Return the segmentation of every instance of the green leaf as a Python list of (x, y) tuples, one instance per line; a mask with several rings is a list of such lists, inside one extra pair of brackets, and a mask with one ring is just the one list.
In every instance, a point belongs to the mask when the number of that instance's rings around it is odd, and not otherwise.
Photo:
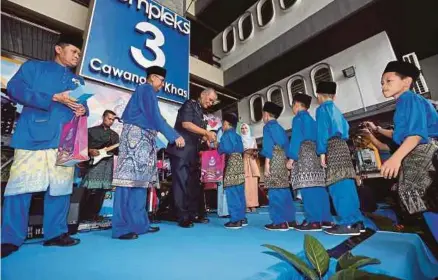
[(397, 278), (381, 274), (375, 274), (368, 272), (360, 270), (354, 269), (345, 269), (338, 272), (329, 279), (330, 280), (368, 280), (372, 279), (377, 280), (400, 280)]
[(318, 280), (319, 278), (318, 276), (313, 269), (308, 266), (305, 262), (295, 255), (281, 248), (274, 245), (265, 244), (261, 246), (263, 246), (272, 250), (276, 252), (286, 259), (289, 262), (297, 269), (302, 273), (308, 278), (312, 280)]
[(350, 269), (345, 269), (338, 272), (334, 275), (329, 278), (329, 280), (349, 280), (354, 279), (355, 272), (358, 270)]
[(343, 269), (347, 269), (351, 268), (355, 269), (371, 264), (379, 264), (381, 263), (378, 259), (366, 257), (367, 256), (355, 256), (349, 251), (348, 251), (339, 258), (337, 270)]
[(317, 271), (319, 276), (322, 277), (327, 271), (329, 267), (329, 262), (330, 258), (328, 254), (322, 244), (314, 237), (310, 235), (305, 235), (304, 246), (306, 255), (309, 260), (313, 266)]

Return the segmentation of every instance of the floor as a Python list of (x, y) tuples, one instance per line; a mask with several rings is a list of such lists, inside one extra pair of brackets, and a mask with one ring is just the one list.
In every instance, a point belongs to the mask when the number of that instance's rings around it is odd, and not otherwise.
[[(163, 222), (158, 225), (162, 228), (159, 233), (142, 235), (138, 240), (125, 241), (112, 239), (110, 230), (81, 233), (75, 236), (81, 238), (81, 244), (70, 248), (43, 247), (40, 240), (31, 240), (17, 252), (7, 258), (2, 259), (1, 274), (3, 280), (39, 279), (50, 280), (91, 279), (95, 280), (142, 279), (210, 279), (299, 279), (290, 276), (295, 273), (293, 267), (269, 252), (261, 244), (273, 244), (295, 253), (302, 252), (304, 233), (292, 230), (285, 232), (271, 232), (263, 229), (263, 225), (269, 222), (269, 215), (263, 211), (257, 214), (248, 214), (249, 226), (239, 230), (227, 230), (222, 225), (228, 220), (212, 215), (210, 224), (196, 226), (190, 229), (183, 229), (170, 222)], [(372, 267), (370, 271), (384, 272), (403, 279), (431, 279), (438, 274), (438, 262), (428, 253), (418, 236), (409, 234), (377, 233), (354, 249), (353, 253), (379, 258), (383, 263)], [(337, 245), (347, 238), (330, 236), (320, 232), (310, 233), (320, 240), (327, 249)]]

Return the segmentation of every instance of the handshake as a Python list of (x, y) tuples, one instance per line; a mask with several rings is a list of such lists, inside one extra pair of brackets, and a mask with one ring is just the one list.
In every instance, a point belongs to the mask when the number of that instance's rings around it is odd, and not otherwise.
[[(202, 141), (208, 141), (209, 143), (214, 142), (216, 142), (217, 138), (215, 133), (210, 131), (205, 131), (202, 138)], [(175, 141), (176, 146), (179, 148), (183, 148), (185, 145), (185, 141), (183, 137), (178, 137)]]

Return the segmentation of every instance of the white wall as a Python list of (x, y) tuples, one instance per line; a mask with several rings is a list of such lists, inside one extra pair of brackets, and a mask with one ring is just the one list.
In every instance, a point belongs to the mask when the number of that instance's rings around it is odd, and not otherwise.
[(334, 0), (298, 0), (291, 8), (286, 11), (280, 8), (279, 0), (273, 0), (274, 6), (274, 16), (273, 21), (266, 26), (260, 28), (257, 23), (257, 6), (258, 2), (248, 9), (253, 16), (253, 25), (254, 29), (253, 33), (248, 40), (241, 42), (238, 37), (238, 19), (231, 24), (235, 29), (235, 48), (228, 53), (223, 53), (222, 45), (223, 31), (213, 39), (213, 53), (217, 56), (221, 58), (221, 67), (225, 70), (231, 67), (244, 59), (256, 51), (303, 21), (323, 8)]
[[(388, 61), (397, 59), (394, 52), (386, 32), (382, 32), (339, 53), (302, 70), (265, 88), (242, 100), (238, 104), (239, 116), (243, 122), (251, 123), (255, 137), (262, 137), (263, 122), (254, 123), (251, 121), (250, 114), (249, 99), (255, 94), (262, 94), (267, 101), (266, 91), (273, 86), (278, 84), (283, 90), (283, 97), (285, 108), (282, 114), (278, 120), (285, 129), (290, 129), (293, 116), (289, 102), (287, 90), (287, 83), (290, 78), (296, 75), (300, 75), (304, 77), (306, 85), (307, 93), (315, 97), (310, 77), (311, 70), (317, 65), (321, 63), (326, 63), (330, 65), (333, 73), (334, 79), (338, 85), (338, 89), (335, 102), (342, 112), (346, 113), (363, 107), (357, 83), (355, 78), (345, 78), (342, 73), (342, 70), (351, 66), (355, 66), (356, 70), (356, 77), (364, 98), (365, 107), (370, 106), (386, 101), (381, 92), (380, 85), (380, 77)], [(314, 97), (310, 111), (313, 117), (317, 106), (316, 99)]]
[(209, 64), (202, 61), (192, 56), (190, 56), (190, 73), (201, 78), (221, 86), (225, 85), (224, 84), (224, 75), (222, 70)]
[(434, 100), (438, 100), (438, 54), (425, 59), (424, 59), (420, 61), (420, 65), (427, 85), (431, 94), (431, 98)]
[(88, 16), (88, 9), (81, 5), (70, 0), (8, 0), (11, 2), (38, 13), (45, 16), (66, 24), (70, 26), (80, 30), (84, 30)]

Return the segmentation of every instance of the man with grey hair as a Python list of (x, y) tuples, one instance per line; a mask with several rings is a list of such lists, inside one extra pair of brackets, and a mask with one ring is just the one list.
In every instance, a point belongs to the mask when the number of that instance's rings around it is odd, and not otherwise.
[(206, 130), (207, 124), (204, 120), (203, 110), (212, 106), (217, 99), (217, 95), (214, 89), (208, 88), (202, 92), (197, 100), (187, 100), (179, 110), (174, 128), (186, 141), (185, 147), (179, 148), (173, 144), (168, 144), (167, 151), (170, 156), (171, 169), (172, 173), (172, 191), (174, 200), (174, 204), (179, 226), (186, 228), (193, 227), (193, 222), (200, 223), (207, 223), (209, 222), (205, 215), (204, 211), (199, 211), (199, 207), (202, 196), (200, 177), (199, 152), (202, 139), (211, 142), (216, 141), (216, 134)]

